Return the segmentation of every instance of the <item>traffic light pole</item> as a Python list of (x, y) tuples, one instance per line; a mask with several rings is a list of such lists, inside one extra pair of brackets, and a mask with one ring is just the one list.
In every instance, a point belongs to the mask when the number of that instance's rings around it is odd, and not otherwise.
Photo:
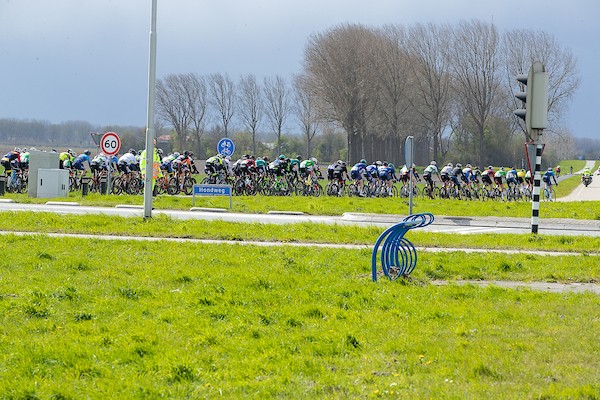
[(540, 139), (541, 135), (541, 129), (537, 129), (533, 131), (536, 133), (535, 148), (536, 148), (535, 163), (533, 177), (533, 181), (534, 183), (532, 195), (532, 206), (531, 229), (531, 233), (536, 234), (538, 233), (539, 216), (540, 203), (541, 169), (541, 161), (543, 146)]

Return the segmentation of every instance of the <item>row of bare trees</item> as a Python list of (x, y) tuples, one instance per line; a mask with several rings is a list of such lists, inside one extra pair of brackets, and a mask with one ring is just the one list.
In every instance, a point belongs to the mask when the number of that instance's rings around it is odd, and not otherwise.
[(204, 76), (194, 73), (169, 75), (157, 82), (157, 116), (175, 131), (179, 149), (199, 146), (206, 130), (218, 128), (222, 136), (231, 136), (236, 129), (252, 134), (252, 152), (256, 154), (258, 133), (267, 131), (275, 135), (277, 152), (281, 152), (282, 135), (301, 132), (309, 157), (313, 139), (323, 128), (340, 127), (347, 135), (347, 157), (351, 162), (361, 158), (399, 161), (403, 160), (402, 145), (407, 135), (415, 136), (418, 160), (423, 163), (432, 158), (442, 162), (448, 157), (460, 157), (481, 164), (515, 157), (512, 149), (503, 150), (503, 144), (530, 139), (511, 112), (519, 106), (513, 94), (520, 91), (515, 76), (526, 71), (534, 60), (544, 63), (550, 76), (549, 113), (551, 124), (548, 135), (570, 135), (561, 128), (561, 119), (579, 84), (575, 60), (570, 50), (562, 47), (549, 33), (517, 30), (501, 34), (494, 24), (472, 19), (454, 26), (433, 24), (391, 25), (377, 28), (354, 24), (340, 25), (309, 37), (305, 50), (302, 71), (289, 82), (281, 76), (263, 78), (262, 85), (254, 74), (243, 75), (236, 83), (229, 76), (218, 73)]
[(579, 85), (575, 59), (569, 49), (562, 47), (549, 33), (524, 30), (515, 30), (501, 34), (493, 23), (471, 20), (455, 25), (417, 24), (410, 26), (393, 25), (376, 28), (353, 24), (341, 25), (310, 37), (305, 51), (303, 75), (319, 107), (319, 115), (342, 126), (348, 134), (348, 151), (350, 160), (365, 157), (372, 159), (401, 159), (401, 144), (408, 135), (415, 136), (423, 159), (444, 159), (450, 152), (479, 163), (498, 157), (498, 150), (490, 151), (489, 143), (499, 140), (508, 144), (515, 135), (530, 141), (511, 111), (519, 107), (513, 95), (520, 90), (515, 75), (527, 72), (532, 62), (538, 60), (544, 64), (550, 76), (549, 111), (551, 127), (547, 134), (564, 134), (559, 124), (568, 104)]
[(277, 152), (281, 152), (282, 137), (292, 116), (296, 117), (306, 139), (308, 156), (310, 156), (312, 140), (318, 131), (318, 116), (312, 100), (305, 88), (302, 80), (299, 76), (291, 86), (282, 76), (266, 77), (261, 86), (254, 74), (242, 75), (236, 84), (228, 75), (217, 73), (205, 77), (195, 73), (171, 74), (157, 81), (157, 112), (160, 120), (173, 128), (177, 138), (178, 149), (198, 147), (209, 126), (216, 125), (224, 137), (232, 136), (232, 122), (237, 121), (242, 125), (241, 129), (252, 134), (252, 152), (257, 153), (257, 136), (262, 129), (274, 133), (276, 137)]

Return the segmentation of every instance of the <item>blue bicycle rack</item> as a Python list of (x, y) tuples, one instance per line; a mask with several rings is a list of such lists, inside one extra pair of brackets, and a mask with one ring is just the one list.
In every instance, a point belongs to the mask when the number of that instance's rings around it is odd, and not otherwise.
[(416, 250), (412, 243), (403, 236), (410, 230), (426, 226), (431, 224), (435, 217), (430, 213), (411, 214), (401, 222), (389, 228), (382, 233), (375, 244), (372, 255), (372, 281), (377, 282), (377, 254), (381, 243), (383, 242), (380, 258), (384, 275), (391, 280), (393, 280), (401, 276), (407, 276), (416, 268), (417, 256)]

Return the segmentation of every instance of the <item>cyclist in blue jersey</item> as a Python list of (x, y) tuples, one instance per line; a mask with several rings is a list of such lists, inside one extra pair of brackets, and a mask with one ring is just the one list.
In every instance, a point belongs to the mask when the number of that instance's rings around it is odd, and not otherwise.
[(558, 183), (556, 179), (556, 177), (552, 169), (553, 168), (548, 168), (548, 169), (543, 176), (542, 179), (548, 189), (552, 186), (552, 179), (554, 182), (554, 184), (558, 185)]
[(89, 150), (85, 150), (84, 153), (81, 154), (75, 158), (72, 164), (72, 168), (75, 169), (83, 171), (84, 171), (85, 174), (86, 167), (90, 167), (91, 160), (90, 157), (91, 153)]
[(357, 181), (360, 189), (359, 194), (360, 196), (364, 196), (364, 184), (363, 177), (367, 178), (368, 180), (372, 179), (370, 175), (367, 171), (366, 159), (362, 159), (352, 167), (350, 171), (350, 175), (351, 179)]
[(393, 164), (389, 164), (384, 161), (382, 166), (378, 167), (379, 178), (387, 185), (388, 189), (388, 195), (392, 196), (392, 188), (394, 180), (397, 180), (395, 168), (394, 168)]

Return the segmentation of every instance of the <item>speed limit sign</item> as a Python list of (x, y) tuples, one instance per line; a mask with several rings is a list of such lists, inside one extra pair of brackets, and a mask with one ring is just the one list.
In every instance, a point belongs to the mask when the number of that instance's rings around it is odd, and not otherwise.
[(105, 154), (110, 156), (115, 155), (119, 152), (121, 146), (121, 142), (119, 136), (114, 132), (108, 132), (103, 135), (101, 139), (100, 144), (101, 149)]

